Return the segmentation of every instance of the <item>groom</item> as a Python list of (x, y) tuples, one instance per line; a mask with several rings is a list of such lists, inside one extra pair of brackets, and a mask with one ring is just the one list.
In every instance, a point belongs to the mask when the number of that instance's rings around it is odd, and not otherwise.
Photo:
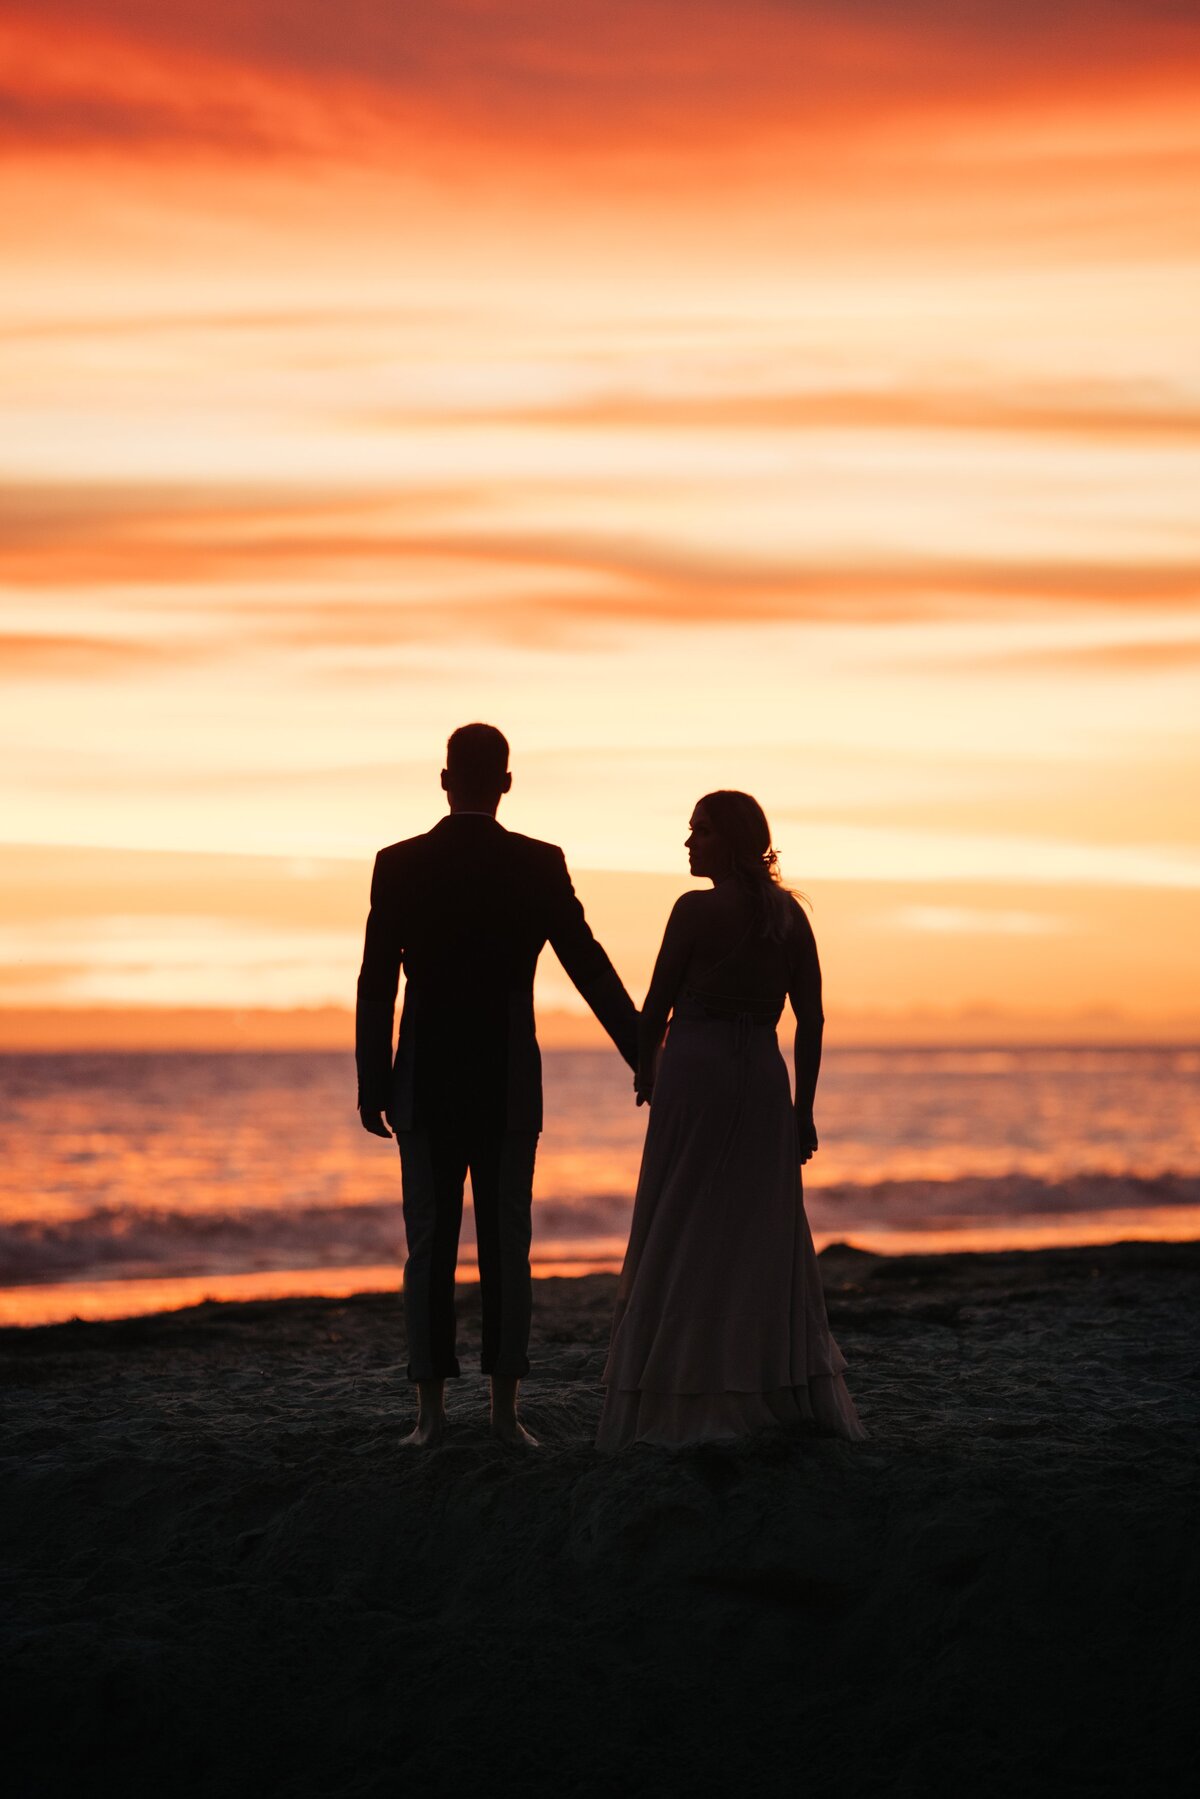
[[(542, 1117), (541, 1066), (535, 1031), (532, 988), (537, 957), (548, 939), (571, 979), (631, 1067), (637, 1056), (635, 1007), (585, 920), (560, 848), (506, 831), (495, 819), (500, 799), (511, 787), (507, 741), (495, 727), (476, 723), (460, 727), (450, 737), (441, 781), (450, 814), (426, 834), (384, 848), (376, 858), (357, 999), (356, 1049), (361, 1120), (366, 1131), (399, 1140), (407, 1249), (404, 1286), (411, 1378), (418, 1388), (418, 1421), (405, 1443), (422, 1446), (438, 1439), (445, 1428), (444, 1381), (457, 1375), (454, 1281), (466, 1173), (471, 1175), (481, 1290), (483, 1372), (490, 1375), (492, 1432), (508, 1442), (533, 1443), (517, 1416), (518, 1381), (528, 1370), (532, 1176)], [(401, 966), (406, 978), (397, 1054), (392, 1058), (393, 1016)]]

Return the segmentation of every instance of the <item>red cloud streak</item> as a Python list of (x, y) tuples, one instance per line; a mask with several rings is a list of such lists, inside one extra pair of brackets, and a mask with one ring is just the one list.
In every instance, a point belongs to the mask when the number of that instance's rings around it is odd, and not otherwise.
[(1070, 103), (1115, 100), (1157, 87), (1184, 94), (1200, 72), (1200, 15), (1182, 6), (1115, 0), (1008, 1), (1004, 7), (970, 0), (755, 0), (533, 0), (503, 5), (444, 0), (434, 7), (400, 7), (391, 0), (287, 0), (212, 0), (203, 8), (165, 8), (153, 0), (41, 0), (9, 7), (0, 29), (0, 142), (15, 147), (170, 140), (246, 149), (342, 142), (350, 152), (374, 135), (401, 132), (417, 155), (424, 137), (466, 136), (529, 149), (547, 145), (651, 151), (836, 128), (938, 107), (970, 111), (1018, 99)]

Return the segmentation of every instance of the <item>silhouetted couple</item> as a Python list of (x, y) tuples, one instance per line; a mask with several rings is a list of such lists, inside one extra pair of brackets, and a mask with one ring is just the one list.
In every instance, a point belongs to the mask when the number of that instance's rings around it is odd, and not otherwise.
[[(670, 1446), (734, 1438), (793, 1421), (856, 1440), (864, 1435), (841, 1376), (845, 1364), (829, 1332), (821, 1283), (802, 1200), (800, 1166), (818, 1147), (812, 1118), (823, 1023), (817, 949), (804, 911), (778, 880), (766, 817), (750, 795), (718, 791), (696, 804), (687, 841), (690, 869), (714, 886), (682, 895), (671, 912), (641, 1019), (609, 960), (590, 931), (559, 848), (504, 830), (495, 814), (511, 784), (506, 738), (491, 726), (471, 723), (452, 733), (441, 780), (451, 811), (432, 831), (382, 850), (376, 858), (358, 994), (357, 1047), (360, 1116), (367, 1131), (399, 1139), (408, 1256), (403, 1274), (411, 1377), (418, 1391), (418, 1420), (406, 1443), (431, 1444), (445, 1430), (444, 1381), (458, 1375), (454, 1285), (465, 1178), (471, 1176), (481, 1291), (483, 1372), (490, 1376), (492, 1432), (508, 1442), (533, 1443), (517, 1416), (518, 1382), (529, 1371), (531, 1193), (543, 1098), (532, 994), (536, 960), (547, 941), (632, 1070), (637, 1101), (652, 1105), (629, 1242), (618, 1290), (598, 1446), (611, 1451), (638, 1440)], [(774, 1032), (787, 997), (796, 1015), (795, 1101)], [(393, 1060), (393, 1018), (401, 967), (406, 981), (398, 1043)]]

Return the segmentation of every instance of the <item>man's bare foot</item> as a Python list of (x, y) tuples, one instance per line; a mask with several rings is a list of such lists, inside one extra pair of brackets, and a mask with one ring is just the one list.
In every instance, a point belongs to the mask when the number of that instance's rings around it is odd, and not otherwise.
[(415, 1427), (400, 1440), (402, 1447), (409, 1448), (434, 1446), (444, 1437), (448, 1429), (449, 1421), (445, 1413), (431, 1416), (420, 1416)]
[(493, 1415), (490, 1428), (492, 1436), (505, 1443), (527, 1448), (540, 1448), (539, 1440), (526, 1429), (517, 1417), (497, 1418)]
[(520, 1422), (517, 1415), (517, 1399), (519, 1380), (512, 1376), (492, 1375), (491, 1380), (490, 1426), (492, 1435), (501, 1441), (523, 1447), (539, 1447), (538, 1441)]
[(443, 1437), (448, 1427), (448, 1421), (444, 1406), (445, 1384), (443, 1380), (417, 1382), (418, 1417), (415, 1427), (401, 1439), (401, 1446), (408, 1448), (433, 1446)]

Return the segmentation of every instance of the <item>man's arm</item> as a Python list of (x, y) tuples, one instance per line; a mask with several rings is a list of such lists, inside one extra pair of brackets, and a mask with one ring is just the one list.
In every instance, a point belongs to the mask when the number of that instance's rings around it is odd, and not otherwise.
[(548, 937), (563, 967), (631, 1069), (637, 1067), (637, 1011), (607, 955), (593, 935), (572, 885), (562, 852), (556, 850), (553, 874), (554, 889)]
[(356, 1024), (356, 1059), (358, 1075), (358, 1106), (364, 1128), (375, 1135), (391, 1136), (385, 1118), (391, 1090), (394, 1013), (403, 948), (384, 900), (386, 882), (381, 857), (376, 856), (371, 887), (371, 903), (366, 928), (363, 957), (357, 985)]

